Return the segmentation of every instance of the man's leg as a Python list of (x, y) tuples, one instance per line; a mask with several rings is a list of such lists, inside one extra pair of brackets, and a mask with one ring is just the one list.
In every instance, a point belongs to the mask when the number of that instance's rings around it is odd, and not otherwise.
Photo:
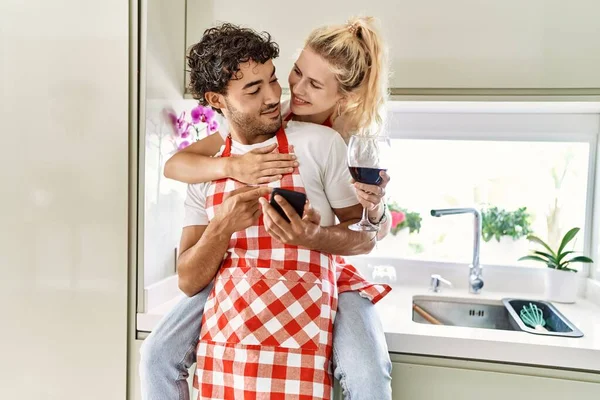
[(162, 319), (158, 325), (144, 341), (141, 348), (140, 373), (142, 400), (189, 400), (190, 396), (187, 379), (190, 366), (196, 361), (196, 347), (198, 342), (202, 317), (206, 301), (212, 289), (212, 283), (193, 297), (183, 299)]
[(382, 324), (374, 305), (368, 299), (361, 297), (357, 291), (352, 291), (339, 294), (338, 309), (334, 324), (333, 337), (334, 375), (340, 382), (345, 400), (391, 400), (391, 372), (392, 366), (386, 343)]

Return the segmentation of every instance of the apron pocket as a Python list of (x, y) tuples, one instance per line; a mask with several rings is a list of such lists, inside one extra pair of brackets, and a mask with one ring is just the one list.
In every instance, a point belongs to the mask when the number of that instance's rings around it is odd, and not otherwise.
[(215, 342), (278, 347), (293, 349), (318, 350), (323, 323), (321, 314), (328, 311), (321, 309), (326, 306), (320, 280), (314, 273), (295, 271), (287, 271), (277, 274), (277, 279), (273, 279), (273, 268), (269, 273), (263, 274), (257, 269), (245, 272), (235, 268), (226, 268), (216, 277), (212, 300), (207, 302), (206, 318), (204, 322), (202, 340), (210, 340)]

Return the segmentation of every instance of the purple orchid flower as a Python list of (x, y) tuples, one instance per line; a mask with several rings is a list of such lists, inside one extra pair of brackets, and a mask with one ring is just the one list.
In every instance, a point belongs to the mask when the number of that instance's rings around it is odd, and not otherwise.
[(192, 123), (195, 124), (200, 123), (203, 115), (204, 115), (203, 111), (203, 107), (200, 105), (199, 105), (192, 109), (190, 114), (192, 119)]
[(201, 105), (199, 105), (192, 109), (191, 113), (192, 123), (197, 124), (201, 122), (204, 123), (210, 123), (213, 119), (215, 113), (213, 109), (209, 107), (205, 107)]
[(204, 107), (204, 114), (206, 118), (207, 122), (208, 120), (209, 122), (213, 120), (215, 115), (215, 111), (210, 107)]
[(182, 112), (180, 116), (175, 120), (175, 127), (176, 135), (182, 138), (186, 138), (189, 137), (189, 130), (191, 126), (191, 124), (186, 121), (185, 120), (185, 112)]
[(219, 125), (218, 121), (214, 120), (211, 120), (208, 125), (208, 130), (211, 134), (212, 133), (218, 130)]

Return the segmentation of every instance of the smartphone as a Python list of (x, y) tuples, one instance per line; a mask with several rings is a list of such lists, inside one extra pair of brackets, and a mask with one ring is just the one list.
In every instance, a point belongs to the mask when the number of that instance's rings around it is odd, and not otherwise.
[(270, 204), (287, 222), (291, 222), (284, 211), (274, 199), (275, 195), (279, 195), (285, 199), (294, 209), (300, 217), (302, 217), (305, 205), (307, 198), (305, 194), (299, 192), (278, 188), (274, 188), (271, 194), (270, 200)]

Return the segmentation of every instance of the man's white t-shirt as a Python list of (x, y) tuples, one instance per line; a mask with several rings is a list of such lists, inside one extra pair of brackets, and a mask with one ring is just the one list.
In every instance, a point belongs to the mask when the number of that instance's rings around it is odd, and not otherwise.
[[(359, 204), (352, 183), (346, 160), (347, 147), (340, 135), (331, 128), (315, 124), (294, 121), (290, 121), (285, 129), (288, 143), (294, 146), (294, 152), (299, 163), (299, 173), (304, 183), (307, 196), (311, 204), (321, 215), (321, 226), (331, 226), (335, 224), (335, 215), (332, 209), (343, 208)], [(183, 226), (205, 225), (209, 222), (205, 207), (207, 192), (209, 183), (188, 185), (187, 196), (185, 203), (185, 214)], [(274, 137), (264, 142), (252, 145), (244, 145), (233, 140), (231, 154), (243, 154), (254, 149), (276, 143), (276, 138)]]

